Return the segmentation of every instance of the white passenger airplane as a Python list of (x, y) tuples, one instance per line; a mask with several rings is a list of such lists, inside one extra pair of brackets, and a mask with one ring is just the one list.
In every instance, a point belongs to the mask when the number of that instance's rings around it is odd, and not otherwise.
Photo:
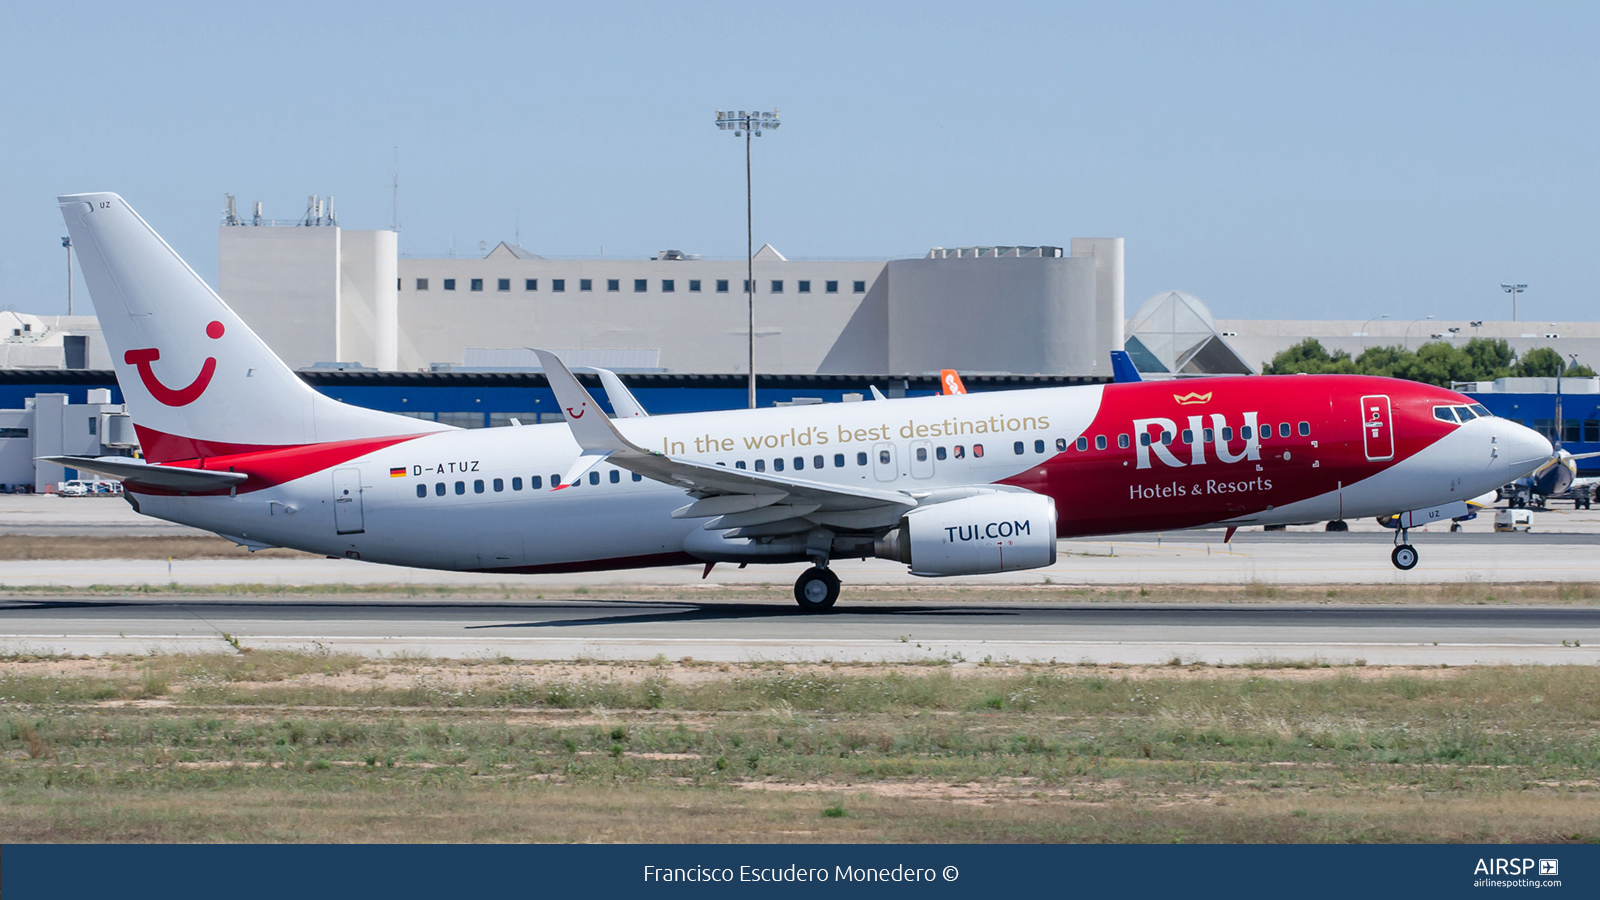
[[(54, 462), (123, 479), (129, 503), (144, 514), (217, 532), (251, 548), (281, 546), (378, 563), (511, 574), (584, 571), (688, 563), (813, 563), (794, 585), (803, 609), (828, 610), (840, 591), (830, 560), (874, 556), (902, 561), (917, 575), (957, 577), (1054, 564), (1058, 536), (1318, 521), (1405, 512), (1404, 526), (1465, 514), (1465, 501), (1532, 471), (1551, 457), (1549, 441), (1449, 390), (1398, 380), (1353, 376), (1253, 377), (1117, 384), (649, 417), (610, 373), (601, 373), (619, 417), (611, 420), (557, 357), (539, 352), (565, 416), (565, 423), (468, 431), (342, 404), (304, 384), (117, 194), (95, 193), (59, 197), (141, 443), (144, 459), (53, 457)], [(1418, 561), (1401, 528), (1392, 558), (1404, 570)]]

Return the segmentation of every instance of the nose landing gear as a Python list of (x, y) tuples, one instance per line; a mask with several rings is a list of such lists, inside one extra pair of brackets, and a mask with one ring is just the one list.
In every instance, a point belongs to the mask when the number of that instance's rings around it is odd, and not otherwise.
[(802, 610), (808, 612), (825, 612), (833, 607), (840, 593), (841, 581), (830, 569), (818, 566), (808, 569), (799, 576), (794, 587), (794, 596)]
[(1391, 555), (1391, 560), (1394, 566), (1403, 571), (1409, 571), (1417, 565), (1419, 558), (1417, 550), (1409, 544), (1408, 535), (1408, 529), (1400, 529), (1396, 535), (1396, 545)]

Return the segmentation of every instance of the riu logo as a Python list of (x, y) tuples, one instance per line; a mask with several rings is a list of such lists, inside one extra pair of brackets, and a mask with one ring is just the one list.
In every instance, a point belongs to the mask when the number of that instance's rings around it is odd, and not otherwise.
[(1211, 414), (1211, 427), (1207, 430), (1203, 424), (1205, 416), (1197, 415), (1188, 417), (1190, 459), (1187, 463), (1179, 459), (1171, 446), (1179, 430), (1173, 420), (1162, 417), (1134, 419), (1134, 425), (1138, 469), (1152, 468), (1151, 456), (1170, 467), (1183, 467), (1187, 465), (1203, 465), (1207, 463), (1206, 447), (1208, 436), (1220, 462), (1227, 464), (1260, 459), (1259, 443), (1258, 412), (1245, 412), (1243, 416), (1244, 424), (1239, 433), (1244, 446), (1237, 454), (1232, 447), (1233, 429), (1228, 426), (1225, 415)]
[[(167, 387), (154, 373), (151, 363), (162, 358), (158, 348), (145, 348), (125, 351), (124, 359), (125, 363), (136, 367), (143, 385), (156, 400), (167, 406), (180, 407), (193, 403), (205, 392), (216, 370), (217, 362), (214, 357), (206, 357), (199, 373), (189, 385), (176, 389)], [(213, 340), (220, 339), (226, 331), (221, 321), (212, 321), (206, 327), (206, 335)]]

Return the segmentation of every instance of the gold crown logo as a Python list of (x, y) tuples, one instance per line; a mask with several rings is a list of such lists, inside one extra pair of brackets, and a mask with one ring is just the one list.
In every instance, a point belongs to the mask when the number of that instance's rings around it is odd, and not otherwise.
[(1173, 395), (1175, 401), (1181, 405), (1190, 405), (1203, 404), (1209, 402), (1213, 396), (1213, 392), (1209, 392), (1202, 394), (1192, 392), (1184, 395)]

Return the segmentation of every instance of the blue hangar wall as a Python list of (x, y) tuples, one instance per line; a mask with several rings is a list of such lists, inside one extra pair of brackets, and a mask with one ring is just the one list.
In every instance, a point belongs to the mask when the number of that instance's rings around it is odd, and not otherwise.
[[(305, 371), (297, 374), (319, 392), (346, 403), (466, 427), (489, 427), (508, 424), (511, 417), (527, 423), (559, 420), (559, 408), (543, 373), (417, 373), (342, 371)], [(652, 415), (744, 408), (747, 403), (747, 376), (745, 375), (620, 374), (619, 377)], [(857, 393), (869, 398), (872, 385), (889, 396), (927, 396), (939, 393), (938, 376), (758, 375), (757, 405), (765, 407), (807, 398), (840, 403), (846, 393)], [(0, 408), (21, 408), (27, 399), (39, 393), (66, 393), (72, 403), (84, 403), (88, 389), (111, 388), (116, 404), (124, 401), (113, 372), (96, 370), (0, 370)], [(973, 392), (1102, 383), (1110, 379), (1087, 376), (966, 376), (963, 383)], [(597, 376), (578, 375), (607, 412), (611, 411)]]

